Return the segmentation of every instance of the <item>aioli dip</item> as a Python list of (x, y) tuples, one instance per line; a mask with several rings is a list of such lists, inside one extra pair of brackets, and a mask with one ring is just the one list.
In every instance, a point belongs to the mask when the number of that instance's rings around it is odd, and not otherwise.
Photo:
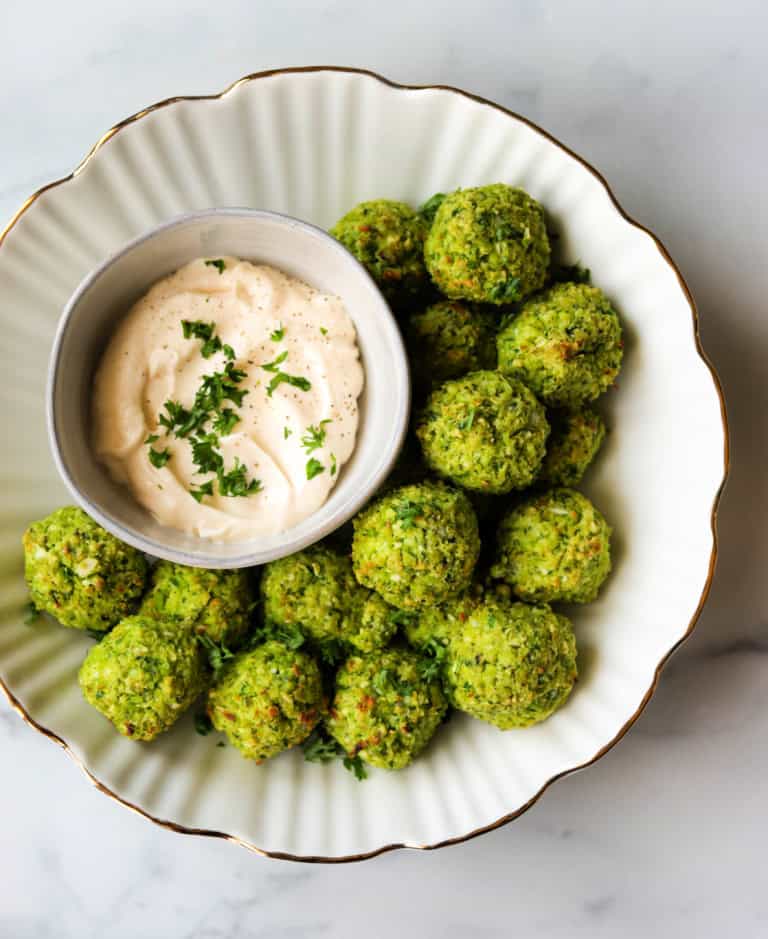
[(128, 485), (136, 498), (159, 522), (187, 533), (220, 541), (242, 541), (287, 530), (322, 507), (354, 447), (358, 423), (357, 400), (365, 382), (353, 324), (339, 297), (326, 295), (274, 268), (228, 257), (196, 260), (155, 284), (121, 321), (100, 362), (93, 385), (94, 450), (116, 481)]

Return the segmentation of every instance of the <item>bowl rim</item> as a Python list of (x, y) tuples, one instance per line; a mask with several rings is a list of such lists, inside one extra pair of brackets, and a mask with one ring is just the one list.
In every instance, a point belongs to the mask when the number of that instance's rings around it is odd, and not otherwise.
[(709, 372), (720, 403), (723, 438), (723, 475), (714, 496), (710, 516), (712, 545), (706, 579), (695, 610), (684, 632), (664, 654), (656, 667), (650, 684), (636, 709), (611, 740), (604, 744), (590, 759), (550, 777), (525, 804), (489, 823), (462, 835), (430, 844), (390, 843), (359, 854), (336, 856), (300, 855), (264, 849), (236, 835), (217, 830), (193, 828), (155, 816), (111, 790), (89, 770), (85, 763), (63, 738), (35, 720), (13, 694), (0, 675), (0, 686), (10, 705), (27, 724), (64, 749), (96, 788), (111, 799), (161, 827), (179, 834), (204, 836), (229, 841), (263, 857), (309, 863), (346, 863), (365, 860), (399, 849), (433, 850), (462, 843), (508, 824), (528, 811), (555, 782), (594, 764), (622, 740), (643, 712), (658, 686), (662, 670), (672, 656), (692, 634), (710, 593), (719, 550), (717, 524), (719, 504), (730, 472), (730, 448), (727, 409), (721, 381), (701, 342), (698, 311), (692, 294), (682, 274), (664, 244), (652, 231), (629, 215), (621, 205), (604, 176), (588, 161), (530, 119), (489, 99), (454, 86), (443, 84), (424, 85), (399, 83), (369, 69), (334, 65), (307, 65), (276, 68), (254, 72), (237, 79), (219, 93), (169, 97), (146, 107), (114, 125), (102, 135), (72, 172), (39, 188), (20, 207), (0, 233), (0, 246), (21, 217), (42, 194), (75, 178), (106, 143), (124, 128), (156, 111), (180, 102), (210, 101), (223, 99), (242, 85), (280, 75), (297, 75), (324, 72), (347, 74), (372, 80), (397, 91), (444, 91), (478, 103), (526, 125), (579, 163), (600, 183), (617, 213), (628, 224), (649, 236), (676, 278), (690, 308), (695, 349)]
[[(234, 569), (259, 566), (301, 550), (327, 536), (344, 524), (371, 498), (390, 472), (403, 445), (410, 415), (411, 393), (408, 359), (403, 340), (392, 310), (366, 268), (339, 242), (317, 225), (287, 214), (264, 209), (243, 207), (214, 207), (179, 214), (146, 230), (109, 255), (83, 277), (65, 304), (59, 318), (49, 358), (45, 395), (46, 424), (49, 446), (57, 472), (77, 504), (114, 536), (142, 552), (187, 566)], [(316, 524), (300, 537), (291, 536), (291, 528), (279, 534), (280, 544), (269, 550), (244, 550), (239, 555), (224, 559), (204, 553), (205, 539), (200, 539), (204, 549), (195, 554), (172, 548), (136, 530), (128, 528), (98, 507), (83, 488), (76, 483), (62, 452), (57, 418), (56, 393), (63, 345), (74, 321), (81, 301), (104, 274), (139, 247), (168, 232), (208, 219), (224, 218), (272, 222), (287, 228), (302, 230), (345, 258), (356, 276), (367, 283), (388, 315), (383, 318), (388, 340), (397, 352), (392, 386), (401, 392), (394, 396), (399, 407), (391, 414), (391, 432), (388, 449), (382, 451), (374, 473), (368, 476), (367, 486), (356, 491), (321, 526)], [(257, 542), (242, 542), (243, 548)], [(336, 487), (329, 492), (329, 500)]]

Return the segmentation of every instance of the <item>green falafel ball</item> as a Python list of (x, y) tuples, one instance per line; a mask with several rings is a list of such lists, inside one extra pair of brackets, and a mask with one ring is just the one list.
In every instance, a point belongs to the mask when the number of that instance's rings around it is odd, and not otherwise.
[(611, 567), (610, 550), (611, 529), (601, 514), (585, 496), (573, 489), (557, 488), (527, 500), (510, 511), (503, 519), (499, 527), (496, 560), (491, 570), (492, 576), (509, 584), (517, 596), (528, 601), (585, 603), (594, 600)]
[(503, 373), (524, 381), (547, 406), (576, 408), (596, 398), (612, 385), (620, 369), (623, 355), (622, 332), (618, 316), (606, 297), (598, 288), (585, 284), (559, 283), (525, 303), (517, 317), (509, 321), (497, 335), (498, 367)]
[(473, 584), (468, 590), (438, 606), (430, 606), (409, 615), (405, 614), (403, 631), (409, 644), (418, 649), (425, 649), (436, 644), (446, 646), (454, 636), (459, 634), (470, 613), (482, 600), (483, 590), (479, 584)]
[(470, 502), (462, 492), (441, 483), (423, 482), (398, 488), (377, 499), (355, 517), (352, 553), (354, 572), (359, 582), (379, 593), (387, 602), (401, 609), (412, 609), (445, 602), (469, 586), (480, 549), (478, 523)]
[(245, 637), (249, 629), (250, 613), (254, 598), (246, 572), (242, 570), (210, 570), (188, 567), (160, 560), (150, 572), (150, 587), (141, 604), (140, 614), (190, 626), (196, 634), (209, 636), (213, 641), (235, 649)]
[(298, 627), (312, 640), (318, 643), (336, 640), (344, 642), (363, 652), (385, 646), (396, 630), (395, 611), (356, 581), (350, 559), (324, 546), (315, 546), (265, 565), (261, 585), (264, 613), (267, 623), (287, 628)]
[(424, 749), (440, 724), (447, 709), (447, 701), (439, 681), (426, 681), (422, 676), (423, 659), (416, 653), (407, 649), (392, 648), (360, 656), (352, 656), (340, 668), (336, 678), (336, 691), (326, 723), (330, 733), (351, 757), (358, 756), (365, 762), (378, 767), (395, 770), (404, 768)]
[(566, 617), (555, 613), (546, 605), (531, 606), (489, 595), (470, 614), (459, 635), (448, 644), (444, 667), (446, 689), (452, 704), (459, 709), (504, 730), (529, 726), (547, 718), (565, 702), (571, 692), (577, 677), (577, 654), (575, 638), (570, 622)]
[(270, 640), (250, 651), (238, 654), (225, 665), (208, 695), (207, 712), (215, 728), (225, 733), (229, 740), (246, 758), (261, 762), (305, 740), (319, 721), (324, 708), (321, 674), (316, 661), (306, 653), (290, 649), (278, 641)]
[(445, 384), (433, 391), (417, 421), (416, 434), (421, 444), (425, 460), (436, 472), (460, 486), (480, 493), (503, 494), (528, 486), (536, 477), (544, 457), (549, 427), (544, 408), (526, 386), (495, 371), (476, 371)]
[(48, 517), (32, 524), (23, 535), (25, 575), (33, 605), (38, 610), (50, 613), (63, 625), (74, 628), (106, 631), (137, 608), (144, 588), (147, 574), (147, 563), (141, 552), (121, 542), (95, 522), (79, 508), (70, 506), (56, 510)]
[(423, 249), (427, 228), (425, 221), (405, 203), (386, 199), (380, 199), (360, 203), (340, 219), (330, 230), (330, 234), (344, 245), (366, 268), (390, 302), (398, 303), (419, 296), (429, 284), (423, 257)]
[(421, 312), (414, 314), (410, 320), (407, 341), (408, 352), (413, 364), (414, 380), (424, 385), (440, 383), (478, 369), (493, 369), (496, 365), (496, 318), (489, 310), (481, 310), (457, 301), (442, 301), (431, 305)]
[(425, 242), (425, 260), (428, 271), (439, 290), (449, 298), (501, 305), (521, 300), (543, 286), (547, 278), (550, 258), (550, 247), (542, 206), (521, 189), (498, 183), (452, 192), (440, 203)]
[(172, 726), (205, 688), (208, 676), (200, 646), (192, 633), (178, 630), (176, 625), (137, 615), (126, 618), (89, 651), (79, 671), (79, 682), (85, 699), (111, 721), (120, 733), (135, 740), (149, 741)]
[(357, 631), (352, 635), (349, 641), (356, 649), (362, 652), (368, 652), (385, 647), (396, 633), (398, 625), (398, 612), (380, 596), (372, 590), (368, 591), (361, 588), (366, 596), (365, 600), (358, 608), (356, 612)]
[(547, 445), (547, 451), (538, 476), (539, 480), (555, 486), (575, 486), (580, 482), (599, 450), (606, 434), (606, 426), (601, 416), (590, 407), (575, 412), (565, 411), (548, 412), (548, 417), (552, 429)]

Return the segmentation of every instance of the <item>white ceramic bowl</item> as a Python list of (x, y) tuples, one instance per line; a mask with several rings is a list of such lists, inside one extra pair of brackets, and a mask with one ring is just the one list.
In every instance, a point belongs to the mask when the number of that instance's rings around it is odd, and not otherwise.
[[(215, 98), (165, 101), (110, 131), (73, 176), (35, 195), (12, 222), (0, 248), (0, 282), (3, 286), (0, 400), (6, 450), (0, 484), (0, 677), (12, 704), (36, 727), (64, 746), (107, 794), (173, 830), (224, 837), (274, 856), (325, 859), (361, 858), (397, 846), (436, 846), (469, 837), (518, 816), (556, 779), (595, 760), (620, 739), (642, 710), (671, 651), (689, 634), (706, 597), (715, 557), (714, 514), (727, 460), (723, 403), (716, 380), (699, 347), (693, 302), (675, 265), (655, 237), (625, 216), (598, 173), (526, 119), (454, 89), (398, 87), (368, 73), (321, 68), (252, 75)], [(44, 411), (46, 361), (61, 309), (86, 272), (132, 238), (172, 215), (217, 205), (256, 205), (308, 219), (325, 228), (362, 198), (393, 197), (417, 204), (435, 192), (501, 180), (521, 185), (546, 205), (564, 258), (587, 265), (622, 315), (628, 348), (619, 388), (602, 402), (612, 433), (584, 488), (615, 526), (615, 569), (596, 603), (571, 610), (580, 649), (581, 679), (565, 708), (537, 727), (506, 732), (456, 714), (423, 757), (403, 773), (375, 772), (362, 784), (338, 766), (303, 763), (301, 752), (290, 752), (259, 767), (194, 732), (191, 716), (148, 747), (119, 737), (81, 698), (74, 676), (90, 642), (86, 636), (49, 624), (25, 627), (19, 539), (25, 526), (67, 500), (47, 451)]]
[[(147, 553), (181, 564), (211, 568), (234, 568), (259, 565), (302, 549), (341, 526), (369, 499), (387, 475), (399, 451), (407, 426), (410, 397), (408, 366), (400, 333), (388, 306), (369, 274), (343, 246), (318, 227), (278, 213), (245, 209), (213, 209), (183, 215), (150, 229), (108, 258), (82, 281), (64, 309), (52, 349), (47, 396), (47, 417), (52, 452), (60, 474), (75, 500), (114, 535)], [(355, 325), (366, 381), (360, 400), (360, 422), (355, 450), (324, 505), (301, 523), (280, 534), (260, 537), (250, 542), (220, 543), (188, 535), (157, 522), (133, 497), (128, 487), (117, 485), (91, 449), (90, 416), (93, 375), (105, 345), (121, 317), (152, 284), (198, 256), (232, 256), (272, 265), (327, 293), (340, 296)]]

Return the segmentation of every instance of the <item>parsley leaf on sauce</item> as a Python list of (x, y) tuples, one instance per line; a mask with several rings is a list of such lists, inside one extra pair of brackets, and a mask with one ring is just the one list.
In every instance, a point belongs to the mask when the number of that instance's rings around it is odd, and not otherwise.
[(309, 425), (301, 439), (302, 447), (310, 454), (324, 445), (326, 437), (325, 425), (331, 422), (330, 418), (320, 421), (319, 425)]
[(311, 383), (304, 377), (290, 375), (284, 372), (278, 372), (270, 381), (267, 388), (267, 393), (270, 398), (273, 393), (281, 384), (286, 383), (305, 392), (311, 390)]
[(213, 259), (209, 260), (205, 260), (205, 265), (214, 267), (218, 270), (220, 275), (223, 273), (226, 268), (226, 265), (223, 259)]
[(206, 434), (196, 438), (192, 441), (192, 453), (193, 461), (198, 468), (199, 473), (216, 472), (223, 468), (223, 457), (215, 448), (218, 443), (218, 438), (213, 434)]
[(279, 369), (279, 366), (288, 358), (288, 352), (284, 351), (271, 362), (260, 365), (264, 370), (273, 373), (273, 377), (270, 381), (267, 387), (267, 394), (270, 398), (273, 393), (281, 384), (286, 383), (305, 391), (310, 390), (311, 384), (306, 378), (291, 375)]
[(260, 491), (262, 487), (261, 481), (254, 478), (247, 480), (247, 468), (235, 456), (235, 466), (226, 473), (222, 467), (218, 469), (217, 476), (220, 494), (224, 496), (234, 497), (251, 495)]
[(274, 342), (278, 342), (282, 340), (285, 335), (285, 330), (281, 323), (279, 328), (273, 331), (270, 335), (270, 340)]
[(314, 458), (310, 458), (307, 462), (306, 467), (306, 476), (308, 480), (311, 480), (322, 473), (325, 469), (324, 465)]
[(213, 429), (218, 433), (225, 435), (229, 434), (240, 421), (240, 417), (235, 411), (230, 408), (223, 408), (215, 417), (213, 423)]
[(199, 503), (201, 503), (204, 496), (213, 496), (213, 480), (208, 480), (196, 489), (190, 489), (190, 495)]
[(196, 338), (202, 342), (201, 353), (206, 360), (219, 351), (224, 351), (226, 358), (232, 361), (235, 357), (234, 350), (230, 345), (222, 343), (221, 339), (215, 335), (215, 323), (198, 320), (194, 321), (181, 320), (184, 339)]
[(279, 371), (278, 366), (286, 360), (289, 352), (286, 350), (281, 353), (277, 358), (270, 362), (262, 364), (261, 367), (266, 371), (273, 373)]
[(157, 469), (164, 467), (171, 457), (171, 452), (167, 449), (160, 451), (153, 449), (155, 448), (150, 447), (148, 454), (151, 464)]

